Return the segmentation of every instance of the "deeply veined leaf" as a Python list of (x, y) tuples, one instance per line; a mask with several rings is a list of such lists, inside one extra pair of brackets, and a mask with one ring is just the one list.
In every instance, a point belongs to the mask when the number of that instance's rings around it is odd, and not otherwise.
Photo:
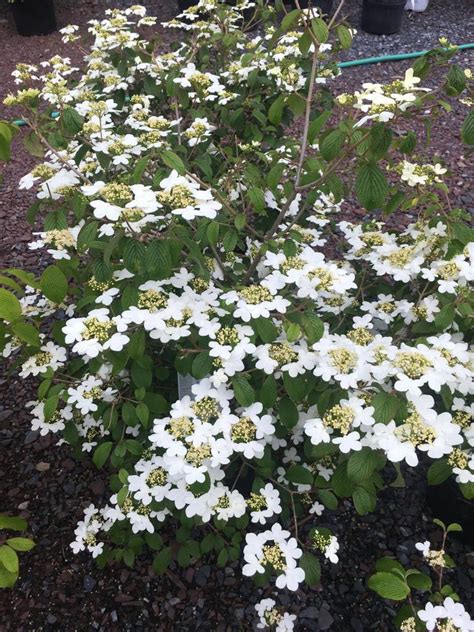
[(113, 445), (111, 441), (105, 442), (99, 445), (95, 450), (93, 456), (93, 461), (97, 468), (101, 469), (107, 460), (110, 454)]
[(186, 172), (186, 168), (183, 162), (179, 156), (173, 152), (169, 150), (163, 150), (160, 155), (164, 163), (170, 168), (177, 171), (179, 175), (184, 175)]
[(17, 553), (11, 547), (6, 544), (0, 546), (0, 563), (2, 563), (9, 572), (14, 573), (18, 573), (19, 567), (19, 562)]
[(12, 322), (20, 318), (22, 312), (21, 305), (19, 301), (15, 295), (11, 292), (0, 287), (0, 318)]
[(365, 163), (360, 166), (358, 172), (356, 182), (356, 190), (357, 196), (362, 205), (368, 210), (373, 210), (382, 207), (388, 194), (388, 185), (387, 180), (381, 169), (375, 163)]
[(248, 406), (255, 402), (255, 392), (253, 388), (249, 383), (245, 377), (236, 375), (232, 379), (232, 385), (234, 392), (235, 397), (239, 404), (243, 406)]
[(385, 572), (377, 572), (368, 579), (368, 586), (383, 598), (399, 601), (404, 600), (410, 592), (410, 589), (406, 582), (399, 577), (391, 573)]
[(46, 297), (55, 303), (61, 303), (64, 299), (68, 290), (68, 282), (63, 272), (55, 265), (50, 265), (43, 272), (40, 279), (40, 286), (41, 290)]

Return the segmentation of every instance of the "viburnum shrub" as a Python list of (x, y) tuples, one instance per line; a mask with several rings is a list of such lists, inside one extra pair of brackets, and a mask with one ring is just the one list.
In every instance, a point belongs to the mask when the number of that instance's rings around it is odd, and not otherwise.
[[(155, 551), (154, 570), (163, 573), (174, 558), (183, 567), (212, 552), (220, 566), (242, 558), (242, 574), (292, 590), (320, 582), (320, 558), (337, 564), (339, 543), (320, 515), (350, 497), (359, 515), (375, 510), (378, 491), (400, 474), (400, 463), (413, 467), (429, 459), (434, 483), (454, 474), (467, 498), (473, 495), (472, 355), (468, 347), (472, 298), (467, 284), (473, 277), (474, 246), (465, 211), (452, 207), (441, 161), (428, 157), (430, 120), (450, 111), (449, 100), (466, 96), (470, 74), (451, 62), (457, 47), (445, 42), (388, 85), (368, 83), (352, 94), (337, 94), (337, 53), (350, 47), (353, 31), (340, 20), (342, 3), (328, 22), (313, 9), (291, 11), (282, 17), (282, 8), (244, 1), (235, 7), (213, 0), (205, 0), (165, 26), (179, 30), (170, 51), (158, 53), (156, 40), (142, 37), (142, 28), (155, 24), (142, 7), (108, 11), (106, 20), (89, 22), (93, 41), (80, 70), (58, 55), (38, 67), (20, 64), (14, 74), (22, 88), (5, 103), (20, 107), (29, 128), (26, 145), (45, 160), (20, 180), (20, 188), (36, 187), (38, 198), (27, 214), (31, 222), (45, 222), (31, 247), (54, 258), (37, 280), (33, 274), (10, 268), (3, 277), (11, 287), (0, 291), (0, 314), (4, 319), (4, 356), (17, 352), (21, 378), (39, 376), (38, 399), (30, 404), (33, 430), (56, 434), (110, 473), (111, 497), (106, 507), (89, 506), (77, 528), (73, 551), (88, 551), (102, 563), (123, 559), (128, 566), (148, 546)], [(361, 221), (342, 221), (346, 197), (368, 210)], [(425, 87), (422, 80), (443, 66), (447, 70), (437, 89)], [(264, 619), (289, 628), (293, 617), (275, 612)], [(462, 126), (463, 143), (473, 144), (473, 115)], [(426, 132), (417, 137), (410, 120), (424, 120)], [(62, 30), (66, 41), (77, 40), (77, 26)], [(27, 283), (24, 295), (16, 299), (17, 282)]]

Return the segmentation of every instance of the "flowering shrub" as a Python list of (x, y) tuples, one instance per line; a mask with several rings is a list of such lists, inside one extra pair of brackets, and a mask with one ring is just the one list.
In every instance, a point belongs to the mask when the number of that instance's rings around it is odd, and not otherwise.
[[(415, 467), (421, 458), (432, 461), (430, 478), (436, 483), (453, 474), (467, 497), (473, 494), (472, 356), (468, 343), (474, 249), (464, 210), (451, 208), (443, 165), (424, 156), (414, 132), (403, 132), (406, 119), (439, 116), (450, 107), (446, 99), (466, 93), (469, 74), (450, 61), (457, 49), (449, 44), (423, 57), (403, 77), (386, 85), (366, 83), (359, 92), (334, 96), (329, 84), (338, 74), (337, 53), (351, 45), (352, 32), (335, 13), (328, 24), (313, 10), (292, 10), (279, 23), (276, 9), (245, 1), (233, 8), (214, 0), (205, 0), (166, 26), (180, 29), (180, 40), (169, 52), (157, 54), (155, 43), (139, 33), (154, 22), (141, 7), (109, 11), (106, 20), (90, 22), (93, 43), (80, 71), (66, 58), (54, 57), (39, 68), (20, 64), (15, 74), (21, 90), (5, 99), (8, 105), (20, 106), (31, 130), (25, 140), (32, 153), (46, 158), (19, 182), (22, 188), (36, 187), (38, 199), (27, 214), (32, 222), (42, 216), (44, 224), (30, 248), (45, 250), (55, 260), (38, 278), (14, 268), (5, 272), (13, 292), (26, 283), (22, 297), (1, 289), (0, 315), (4, 320), (4, 357), (19, 352), (20, 377), (39, 376), (38, 400), (30, 403), (33, 429), (56, 434), (110, 472), (111, 501), (104, 507), (89, 506), (76, 530), (73, 551), (88, 551), (102, 563), (120, 559), (130, 566), (146, 546), (156, 551), (154, 570), (164, 572), (174, 557), (183, 567), (212, 552), (220, 566), (243, 557), (242, 574), (291, 590), (319, 583), (321, 558), (337, 564), (339, 543), (320, 517), (326, 509), (335, 510), (341, 498), (351, 498), (359, 515), (372, 511), (386, 481), (400, 474), (400, 463)], [(354, 194), (368, 213), (362, 222), (341, 221), (343, 198)], [(447, 66), (445, 82), (435, 91), (421, 84), (432, 68)], [(389, 216), (397, 210), (416, 216), (394, 228)], [(290, 630), (293, 616), (274, 612), (274, 624)], [(472, 116), (462, 131), (464, 143), (472, 143)], [(76, 26), (63, 30), (65, 40), (77, 40)], [(241, 9), (252, 9), (249, 27), (242, 24)], [(258, 612), (265, 619), (273, 604), (261, 602)], [(300, 118), (303, 129), (290, 128)]]

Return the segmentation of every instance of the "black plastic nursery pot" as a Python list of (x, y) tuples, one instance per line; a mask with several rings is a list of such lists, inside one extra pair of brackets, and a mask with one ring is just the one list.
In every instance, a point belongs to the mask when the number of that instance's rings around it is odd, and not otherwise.
[(57, 26), (54, 5), (54, 0), (15, 0), (11, 7), (13, 17), (17, 31), (21, 35), (26, 36), (43, 35), (48, 34), (57, 30)]
[(361, 23), (361, 28), (366, 32), (379, 35), (388, 35), (396, 33), (400, 31), (406, 0), (363, 0)]

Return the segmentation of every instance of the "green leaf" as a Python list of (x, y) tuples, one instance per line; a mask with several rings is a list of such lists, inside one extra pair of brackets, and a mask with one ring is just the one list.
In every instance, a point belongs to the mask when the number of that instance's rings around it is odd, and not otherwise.
[(257, 187), (251, 187), (247, 192), (247, 196), (250, 201), (252, 206), (256, 213), (261, 213), (265, 210), (266, 204), (263, 190)]
[(77, 240), (77, 248), (80, 253), (86, 251), (95, 240), (97, 236), (98, 230), (98, 225), (99, 225), (97, 221), (92, 221), (88, 223), (83, 225), (78, 235)]
[(452, 468), (448, 463), (447, 459), (440, 459), (433, 462), (430, 466), (427, 473), (427, 479), (429, 485), (438, 485), (442, 483), (449, 478), (452, 473)]
[(123, 253), (123, 260), (126, 268), (132, 272), (137, 272), (143, 268), (146, 257), (146, 248), (143, 243), (132, 238), (131, 238), (126, 241)]
[(316, 137), (321, 129), (330, 117), (332, 112), (330, 110), (326, 110), (320, 114), (313, 120), (311, 122), (308, 131), (308, 141), (311, 145), (315, 141)]
[(341, 45), (342, 49), (347, 49), (351, 48), (352, 42), (352, 36), (350, 31), (347, 27), (342, 24), (337, 26), (336, 31), (337, 36)]
[(18, 573), (12, 573), (8, 571), (1, 563), (0, 566), (0, 588), (11, 588), (15, 583), (18, 577)]
[(240, 231), (244, 228), (247, 222), (247, 218), (245, 214), (246, 213), (240, 213), (235, 216), (234, 220), (234, 224), (237, 230)]
[(277, 389), (277, 384), (275, 378), (271, 375), (266, 378), (261, 387), (259, 399), (265, 408), (269, 408), (273, 407), (276, 401), (278, 392)]
[(18, 573), (19, 567), (19, 562), (17, 553), (8, 545), (0, 545), (0, 563), (2, 563), (8, 572), (12, 573)]
[(51, 265), (46, 268), (42, 274), (40, 280), (40, 286), (41, 290), (46, 297), (55, 303), (60, 304), (64, 299), (68, 290), (68, 282), (63, 272), (55, 265)]
[(11, 152), (11, 148), (10, 148), (12, 137), (10, 130), (10, 126), (6, 123), (0, 120), (0, 160), (6, 161), (10, 160)]
[(409, 586), (418, 590), (423, 591), (427, 591), (431, 590), (432, 585), (432, 581), (430, 577), (424, 573), (412, 570), (408, 570), (406, 574), (406, 581)]
[(358, 172), (355, 186), (358, 199), (365, 208), (370, 211), (383, 206), (388, 193), (388, 184), (385, 176), (380, 168), (375, 163), (365, 163), (360, 166)]
[(44, 149), (42, 143), (39, 138), (37, 134), (31, 131), (23, 136), (23, 143), (26, 149), (31, 155), (39, 158), (43, 158), (44, 154)]
[(12, 516), (0, 515), (0, 529), (7, 529), (17, 531), (22, 531), (26, 530), (27, 526), (27, 521), (20, 517)]
[(208, 352), (201, 352), (196, 355), (193, 361), (192, 366), (192, 376), (200, 380), (212, 372), (213, 364), (212, 358), (210, 357)]
[(361, 482), (371, 477), (379, 462), (379, 459), (377, 454), (369, 448), (363, 448), (362, 450), (352, 453), (348, 461), (347, 468), (347, 475), (353, 480), (357, 482)]
[(378, 160), (382, 158), (386, 154), (390, 147), (393, 135), (391, 129), (387, 127), (382, 123), (373, 126), (370, 131), (370, 149), (374, 157)]
[(353, 492), (355, 487), (354, 482), (348, 477), (347, 472), (347, 462), (342, 462), (336, 469), (331, 479), (331, 485), (334, 492), (340, 497), (346, 497), (350, 496)]
[(255, 402), (255, 392), (253, 388), (245, 378), (245, 377), (239, 375), (235, 375), (232, 379), (232, 385), (234, 392), (235, 397), (237, 401), (240, 405), (245, 407), (250, 405)]
[(375, 494), (371, 494), (366, 488), (361, 486), (357, 486), (352, 495), (353, 502), (356, 510), (359, 515), (364, 515), (374, 510), (376, 503), (376, 499)]
[(410, 593), (410, 589), (406, 582), (397, 576), (387, 572), (377, 572), (368, 579), (368, 587), (384, 598), (396, 601), (403, 601)]
[(153, 569), (157, 575), (162, 575), (165, 573), (173, 558), (173, 554), (170, 547), (168, 546), (159, 552), (153, 561)]
[(31, 539), (27, 538), (19, 537), (13, 537), (15, 538), (10, 538), (6, 540), (6, 541), (9, 546), (17, 551), (28, 551), (35, 547), (35, 543)]
[(137, 387), (143, 387), (147, 388), (151, 385), (152, 381), (152, 372), (150, 367), (141, 366), (138, 362), (134, 362), (131, 367), (131, 375), (133, 383)]
[(405, 577), (405, 569), (396, 559), (386, 556), (376, 561), (376, 571), (385, 571), (391, 573), (397, 573), (403, 577)]
[(147, 427), (149, 418), (149, 410), (148, 406), (144, 403), (143, 402), (139, 402), (136, 407), (136, 414), (142, 426)]
[(225, 251), (225, 252), (229, 252), (233, 251), (236, 245), (238, 240), (238, 236), (236, 232), (234, 230), (230, 230), (228, 231), (227, 231), (223, 239), (222, 244)]
[(227, 564), (228, 558), (228, 552), (227, 548), (223, 548), (220, 552), (217, 558), (217, 565), (222, 568), (223, 567)]
[(328, 27), (326, 23), (323, 19), (319, 18), (314, 18), (316, 19), (311, 20), (311, 29), (315, 37), (319, 43), (325, 43), (327, 40), (329, 35), (329, 31)]
[(0, 318), (12, 322), (20, 318), (22, 312), (21, 305), (19, 301), (14, 294), (0, 287)]
[(159, 279), (166, 279), (171, 275), (172, 269), (172, 262), (170, 250), (168, 243), (167, 243), (162, 240), (155, 240), (150, 243), (147, 249), (146, 258), (147, 269), (155, 275)]
[(456, 523), (452, 523), (447, 526), (447, 533), (454, 532), (462, 532), (463, 530), (462, 526), (460, 524)]
[(345, 135), (342, 131), (336, 129), (331, 131), (323, 136), (320, 142), (320, 152), (325, 160), (330, 161), (334, 159), (340, 152), (344, 143)]
[(205, 536), (201, 542), (200, 546), (201, 550), (202, 553), (205, 554), (209, 553), (214, 547), (215, 542), (217, 541), (217, 537), (212, 533), (210, 533)]
[(450, 326), (454, 320), (455, 314), (455, 310), (454, 305), (448, 304), (443, 307), (435, 316), (435, 324), (438, 330), (443, 330)]
[(288, 106), (296, 116), (301, 116), (306, 108), (306, 102), (304, 98), (296, 93), (291, 93), (287, 98), (287, 104)]
[(136, 164), (133, 171), (131, 178), (131, 182), (135, 184), (140, 183), (149, 161), (152, 156), (148, 155), (139, 159)]
[(278, 337), (279, 333), (278, 329), (273, 323), (270, 319), (264, 318), (259, 318), (254, 320), (253, 320), (251, 324), (254, 328), (257, 333), (264, 343), (271, 343)]
[(207, 227), (206, 234), (208, 241), (212, 246), (216, 246), (218, 242), (219, 238), (219, 231), (220, 227), (218, 222), (211, 221)]
[(338, 502), (337, 498), (331, 491), (322, 489), (318, 491), (318, 498), (322, 503), (325, 507), (331, 510), (336, 510), (338, 506)]
[(309, 389), (307, 380), (304, 376), (300, 375), (294, 378), (292, 378), (289, 374), (285, 372), (283, 376), (283, 380), (286, 392), (291, 399), (294, 403), (302, 402), (307, 394), (307, 392)]
[(311, 313), (307, 313), (302, 315), (301, 320), (303, 329), (306, 335), (308, 344), (313, 344), (319, 341), (322, 337), (324, 333), (324, 322), (317, 316)]
[(281, 27), (282, 31), (286, 31), (290, 29), (296, 22), (301, 14), (301, 9), (294, 9), (285, 15), (281, 23)]
[(279, 416), (281, 422), (286, 428), (290, 429), (294, 427), (297, 423), (299, 417), (297, 408), (293, 402), (288, 398), (283, 398), (280, 402), (278, 406), (278, 410)]
[(471, 110), (464, 121), (462, 126), (461, 135), (462, 139), (465, 144), (470, 146), (474, 145), (474, 110)]
[(466, 77), (463, 71), (459, 66), (455, 65), (451, 65), (447, 75), (447, 80), (450, 88), (454, 90), (455, 94), (458, 94), (462, 92), (466, 86)]
[(110, 267), (101, 259), (97, 259), (94, 264), (93, 273), (96, 280), (100, 282), (104, 282), (110, 280), (112, 276), (112, 271)]
[(451, 227), (454, 235), (456, 239), (462, 243), (463, 245), (467, 245), (469, 242), (474, 241), (474, 229), (462, 222), (456, 222), (451, 225)]
[(464, 497), (468, 500), (473, 500), (474, 498), (474, 483), (472, 482), (471, 482), (463, 484), (459, 484), (459, 488)]
[(61, 123), (64, 130), (71, 135), (75, 135), (82, 129), (84, 121), (82, 116), (72, 107), (66, 107), (63, 111), (61, 118)]
[(161, 153), (161, 158), (166, 165), (170, 168), (177, 171), (179, 175), (184, 175), (186, 172), (186, 168), (183, 162), (179, 156), (173, 152), (168, 150), (163, 150)]
[(37, 329), (31, 324), (22, 322), (18, 322), (12, 326), (12, 330), (15, 335), (23, 341), (30, 345), (34, 346), (39, 347), (41, 343), (39, 333)]
[(310, 470), (301, 465), (291, 465), (286, 472), (286, 475), (285, 475), (289, 482), (297, 484), (311, 485), (312, 487), (314, 481), (314, 477)]
[(277, 125), (281, 124), (283, 109), (284, 108), (285, 96), (281, 93), (272, 103), (268, 111), (268, 118), (272, 124)]
[(107, 460), (110, 454), (113, 445), (111, 441), (105, 442), (101, 444), (95, 449), (92, 460), (98, 469), (101, 469)]
[(299, 566), (304, 569), (305, 575), (305, 581), (308, 586), (313, 587), (319, 585), (320, 581), (321, 572), (321, 568), (319, 560), (316, 556), (310, 553), (304, 553), (299, 562)]
[(374, 408), (374, 417), (377, 422), (386, 424), (394, 418), (398, 412), (400, 407), (400, 400), (395, 396), (385, 392), (380, 392), (375, 395), (371, 403)]
[(417, 137), (415, 133), (411, 131), (408, 131), (401, 140), (399, 144), (399, 149), (401, 153), (408, 154), (412, 154), (416, 147), (417, 141)]

